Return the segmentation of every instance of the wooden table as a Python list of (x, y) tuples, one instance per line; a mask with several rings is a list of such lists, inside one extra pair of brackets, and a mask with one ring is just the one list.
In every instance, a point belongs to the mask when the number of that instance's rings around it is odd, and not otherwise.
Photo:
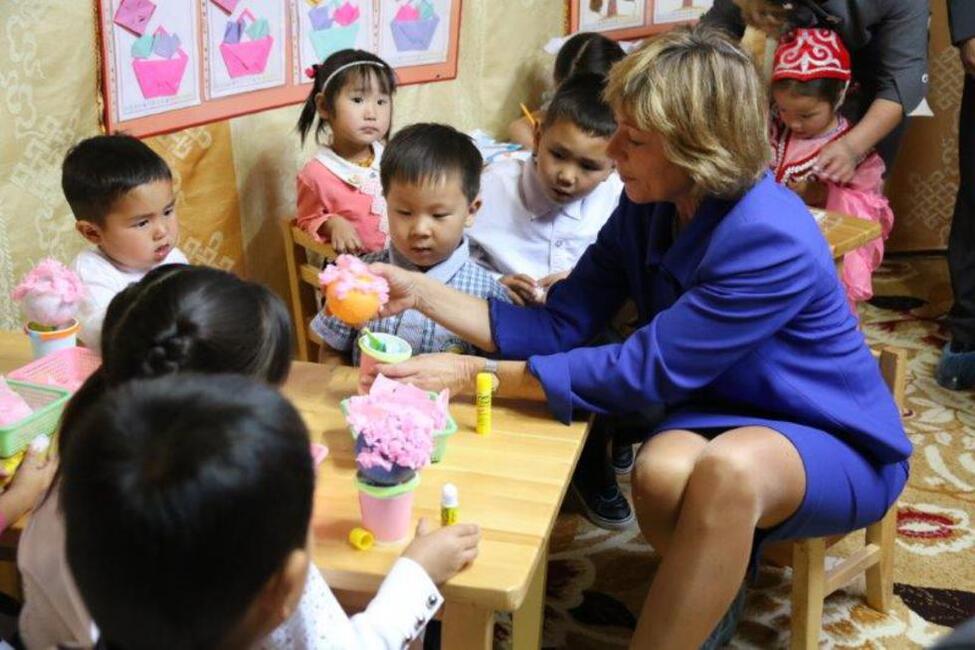
[(829, 245), (839, 272), (842, 268), (842, 257), (847, 253), (881, 236), (882, 232), (880, 225), (875, 222), (850, 216), (841, 213), (814, 209), (810, 210), (816, 217), (821, 230)]
[[(493, 410), (493, 431), (488, 437), (474, 434), (475, 413), (470, 399), (456, 398), (450, 407), (460, 429), (449, 441), (443, 462), (424, 469), (415, 496), (414, 519), (424, 515), (438, 520), (441, 485), (450, 481), (459, 489), (461, 521), (477, 522), (483, 531), (479, 555), (474, 565), (444, 586), (445, 606), (442, 647), (452, 649), (491, 648), (495, 610), (514, 612), (514, 648), (540, 648), (548, 540), (587, 432), (586, 422), (578, 422), (567, 427), (554, 421), (543, 404), (526, 402), (495, 403)], [(313, 517), (314, 559), (334, 589), (375, 591), (404, 546), (376, 547), (367, 552), (355, 551), (345, 540), (350, 529), (359, 524), (359, 506), (354, 480), (353, 442), (338, 408), (339, 400), (355, 392), (356, 370), (342, 367), (330, 371), (318, 364), (296, 363), (284, 391), (304, 416), (315, 440), (327, 443), (331, 453), (320, 470)]]
[[(492, 647), (494, 611), (514, 612), (514, 647), (519, 650), (540, 648), (548, 540), (588, 430), (585, 421), (564, 426), (552, 419), (543, 403), (507, 402), (493, 406), (493, 434), (481, 437), (474, 433), (475, 413), (469, 398), (456, 398), (450, 407), (460, 430), (449, 440), (444, 461), (423, 470), (415, 497), (414, 520), (424, 515), (438, 521), (441, 484), (453, 482), (460, 492), (460, 520), (479, 523), (483, 531), (480, 552), (474, 565), (441, 588), (446, 599), (442, 647), (463, 650)], [(388, 547), (376, 546), (367, 552), (355, 551), (346, 541), (349, 530), (360, 524), (358, 498), (354, 483), (353, 443), (338, 407), (340, 399), (355, 393), (357, 371), (342, 366), (331, 371), (323, 365), (296, 362), (284, 390), (302, 414), (315, 441), (327, 443), (331, 453), (319, 469), (312, 526), (314, 533), (314, 560), (334, 589), (359, 592), (374, 592), (405, 545)], [(22, 333), (0, 331), (0, 374), (31, 361), (28, 341)]]

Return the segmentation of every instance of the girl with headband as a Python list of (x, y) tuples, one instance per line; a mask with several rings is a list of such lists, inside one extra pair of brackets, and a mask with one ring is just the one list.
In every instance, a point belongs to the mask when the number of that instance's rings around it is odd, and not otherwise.
[(387, 245), (388, 233), (385, 202), (379, 177), (379, 163), (391, 123), (392, 99), (396, 86), (395, 74), (388, 64), (373, 54), (362, 50), (346, 49), (335, 53), (306, 71), (314, 81), (296, 126), (303, 143), (312, 130), (320, 147), (315, 155), (300, 171), (297, 180), (297, 225), (317, 240), (330, 243), (337, 253), (359, 254), (381, 250)]

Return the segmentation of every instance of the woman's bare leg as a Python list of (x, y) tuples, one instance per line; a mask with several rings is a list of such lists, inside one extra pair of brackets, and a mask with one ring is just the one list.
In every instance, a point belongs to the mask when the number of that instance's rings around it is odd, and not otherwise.
[(632, 489), (634, 508), (642, 534), (658, 553), (665, 554), (676, 525), (681, 499), (698, 457), (708, 443), (707, 439), (695, 432), (683, 430), (669, 430), (655, 435), (641, 447), (636, 458), (632, 476)]
[(683, 650), (700, 647), (722, 617), (738, 592), (746, 572), (755, 528), (774, 526), (786, 520), (801, 504), (806, 486), (804, 465), (795, 447), (777, 431), (763, 427), (745, 427), (727, 431), (708, 443), (698, 456), (682, 497), (675, 530), (647, 597), (630, 647), (634, 649)]

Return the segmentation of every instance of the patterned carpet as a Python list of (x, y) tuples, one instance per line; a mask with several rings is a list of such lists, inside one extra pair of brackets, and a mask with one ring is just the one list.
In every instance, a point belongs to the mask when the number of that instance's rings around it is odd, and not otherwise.
[[(894, 610), (884, 616), (864, 606), (862, 578), (826, 600), (821, 647), (841, 649), (924, 648), (961, 621), (975, 615), (975, 402), (972, 391), (957, 393), (941, 389), (931, 377), (946, 335), (931, 313), (944, 303), (945, 285), (942, 264), (893, 263), (877, 276), (877, 293), (889, 296), (877, 302), (900, 309), (881, 309), (867, 304), (860, 313), (870, 345), (890, 344), (907, 349), (910, 356), (905, 425), (915, 446), (910, 481), (899, 502)], [(543, 647), (575, 650), (625, 648), (659, 560), (637, 530), (614, 534), (594, 527), (576, 513), (564, 512), (558, 519), (551, 544)], [(749, 595), (745, 615), (731, 648), (785, 648), (789, 641), (791, 570), (763, 566)], [(504, 622), (497, 627), (496, 647), (509, 648), (509, 627)], [(844, 544), (829, 550), (830, 555), (843, 554)]]

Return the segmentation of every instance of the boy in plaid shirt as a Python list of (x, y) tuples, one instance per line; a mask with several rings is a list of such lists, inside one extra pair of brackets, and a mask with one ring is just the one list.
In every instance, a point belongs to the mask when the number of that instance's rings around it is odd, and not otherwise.
[[(449, 126), (436, 124), (414, 124), (398, 132), (388, 144), (380, 164), (381, 181), (387, 204), (391, 245), (386, 250), (362, 256), (364, 263), (383, 262), (411, 270), (419, 270), (456, 289), (475, 296), (510, 302), (507, 292), (492, 276), (471, 259), (464, 229), (472, 224), (481, 203), (479, 195), (482, 158), (470, 138)], [(367, 325), (371, 331), (395, 334), (410, 343), (414, 353), (451, 352), (462, 354), (484, 354), (414, 309), (394, 316), (370, 321)], [(336, 356), (351, 352), (353, 364), (358, 364), (360, 352), (356, 343), (359, 332), (322, 310), (310, 324), (323, 341), (319, 361), (328, 361)]]

